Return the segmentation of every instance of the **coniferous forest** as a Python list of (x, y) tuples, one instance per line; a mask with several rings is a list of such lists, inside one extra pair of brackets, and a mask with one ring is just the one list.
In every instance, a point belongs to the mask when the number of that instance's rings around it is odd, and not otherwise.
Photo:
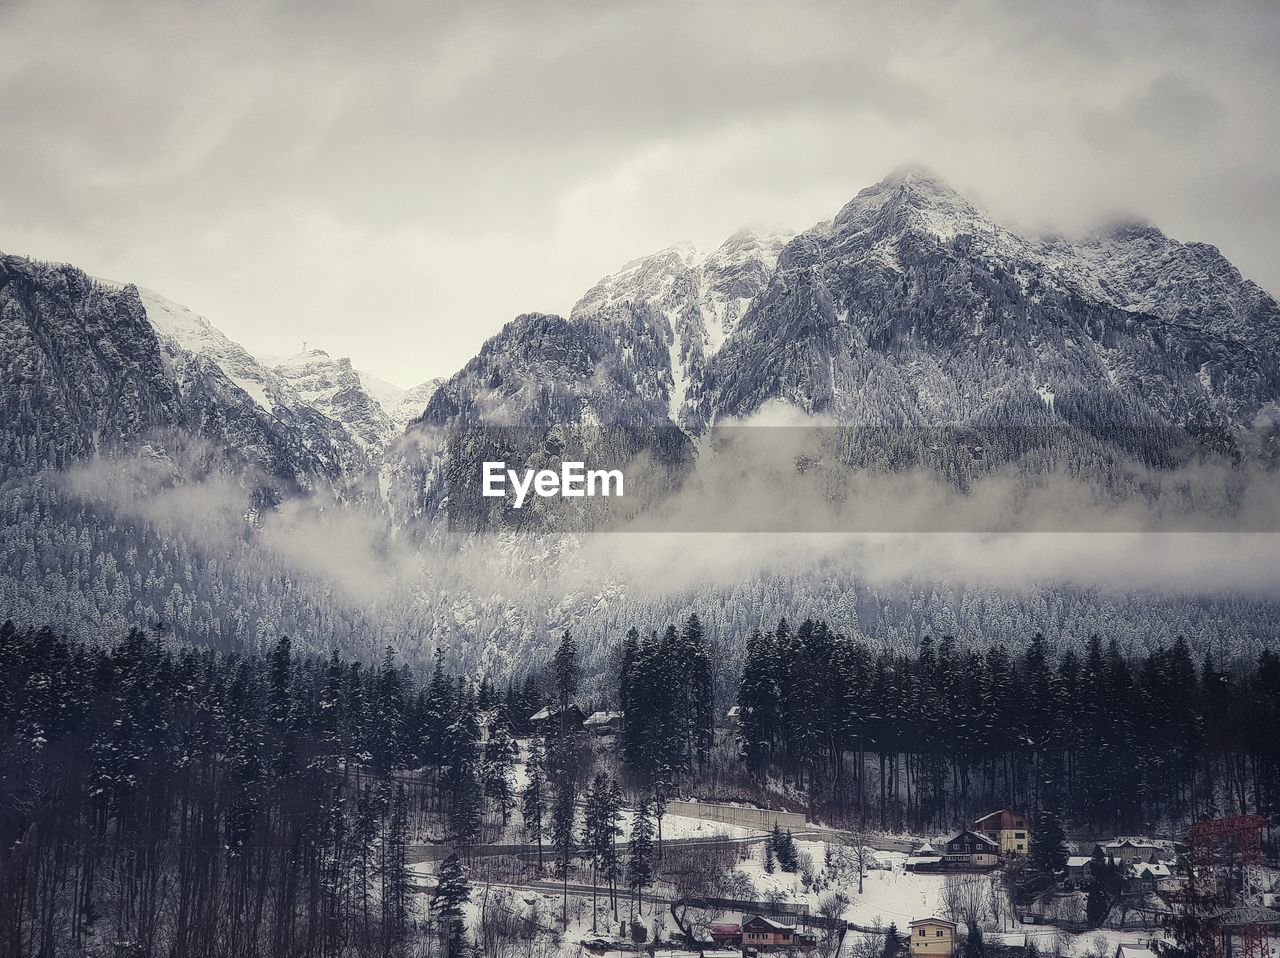
[[(481, 839), (486, 805), (510, 813), (511, 738), (494, 734), (481, 753), (479, 715), (488, 693), (437, 670), (422, 684), (389, 658), (372, 668), (338, 659), (297, 658), (284, 638), (267, 657), (227, 655), (175, 646), (160, 633), (136, 631), (110, 649), (59, 638), (47, 630), (19, 633), (7, 622), (0, 630), (0, 954), (16, 956), (103, 953), (138, 955), (288, 955), (391, 954), (401, 949), (414, 921), (406, 850), (413, 844), (448, 842), (461, 849)], [(512, 692), (515, 713), (528, 712), (518, 690)]]
[(880, 652), (833, 632), (822, 622), (807, 621), (793, 630), (784, 620), (772, 631), (749, 639), (738, 696), (742, 760), (757, 779), (785, 782), (808, 797), (815, 811), (881, 828), (925, 831), (959, 825), (992, 808), (1054, 809), (1076, 825), (1117, 832), (1177, 826), (1222, 813), (1274, 814), (1280, 796), (1280, 656), (1268, 649), (1251, 661), (1217, 661), (1207, 654), (1198, 663), (1181, 637), (1144, 655), (1131, 655), (1117, 639), (1092, 638), (1083, 650), (1055, 651), (1041, 634), (1017, 654), (1002, 646), (980, 650), (926, 637), (914, 656)]
[[(1049, 815), (1079, 833), (1182, 832), (1192, 820), (1240, 811), (1274, 815), (1280, 766), (1280, 656), (1265, 650), (1255, 661), (1196, 661), (1183, 640), (1138, 657), (1113, 640), (1057, 652), (1038, 634), (1023, 651), (960, 649), (951, 639), (925, 640), (912, 656), (876, 651), (813, 620), (751, 636), (737, 687), (716, 688), (708, 638), (697, 615), (644, 639), (633, 629), (620, 641), (611, 691), (586, 705), (622, 711), (616, 749), (593, 750), (571, 716), (585, 697), (579, 650), (567, 632), (538, 678), (497, 691), (489, 677), (452, 677), (440, 664), (420, 677), (387, 653), (378, 665), (296, 654), (285, 637), (265, 656), (228, 654), (182, 646), (161, 632), (132, 631), (115, 645), (93, 645), (40, 631), (0, 627), (0, 954), (263, 955), (465, 954), (494, 928), (469, 929), (463, 919), (474, 879), (487, 866), (471, 850), (517, 834), (525, 843), (525, 880), (563, 881), (563, 914), (546, 916), (545, 929), (568, 926), (569, 881), (592, 886), (614, 914), (643, 907), (645, 890), (682, 862), (673, 848), (663, 860), (663, 818), (674, 797), (751, 800), (808, 811), (811, 820), (863, 829), (929, 834), (968, 823), (977, 813), (1007, 805)], [(409, 865), (437, 848), (434, 890), (419, 884)]]

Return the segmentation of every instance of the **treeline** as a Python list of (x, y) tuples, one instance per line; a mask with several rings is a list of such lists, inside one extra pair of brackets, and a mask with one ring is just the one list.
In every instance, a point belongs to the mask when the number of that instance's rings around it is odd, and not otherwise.
[(617, 693), (623, 716), (621, 742), (625, 762), (641, 784), (652, 790), (659, 801), (681, 777), (707, 762), (714, 740), (715, 702), (711, 656), (699, 616), (691, 614), (681, 631), (670, 625), (660, 634), (656, 632), (642, 640), (634, 628), (628, 631), (623, 643)]
[(835, 818), (887, 828), (951, 828), (993, 808), (1054, 809), (1073, 822), (1121, 832), (1234, 812), (1276, 813), (1280, 791), (1280, 657), (1265, 649), (1254, 662), (1219, 663), (1209, 654), (1197, 663), (1183, 639), (1144, 655), (1127, 655), (1118, 641), (1091, 640), (1083, 651), (1055, 650), (1038, 634), (1023, 651), (959, 649), (951, 638), (925, 639), (911, 656), (874, 649), (810, 620), (794, 629), (783, 619), (775, 630), (750, 638), (737, 694), (741, 757), (755, 777), (799, 790)]
[(411, 907), (410, 845), (445, 840), (464, 851), (509, 816), (517, 802), (513, 768), (519, 754), (504, 718), (508, 706), (527, 718), (530, 690), (509, 690), (505, 697), (447, 674), (439, 667), (422, 683), (388, 655), (378, 666), (294, 656), (289, 639), (281, 639), (268, 656), (235, 656), (173, 646), (162, 634), (134, 631), (111, 649), (70, 641), (45, 630), (20, 633), (9, 622), (0, 627), (0, 955), (15, 956), (100, 953), (189, 956), (397, 954), (429, 914)]

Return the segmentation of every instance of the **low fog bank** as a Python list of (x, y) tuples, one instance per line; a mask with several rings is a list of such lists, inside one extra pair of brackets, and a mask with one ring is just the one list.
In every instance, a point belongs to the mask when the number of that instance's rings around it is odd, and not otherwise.
[[(642, 517), (629, 532), (457, 535), (437, 527), (421, 538), (393, 525), (378, 503), (343, 502), (318, 494), (265, 508), (257, 504), (254, 478), (209, 468), (205, 451), (189, 446), (86, 461), (59, 477), (69, 495), (156, 531), (162, 540), (180, 538), (224, 564), (259, 570), (320, 611), (300, 618), (280, 612), (257, 623), (261, 642), (274, 631), (314, 632), (317, 652), (336, 642), (362, 641), (370, 655), (390, 643), (410, 662), (426, 664), (437, 647), (476, 674), (509, 675), (539, 668), (556, 636), (567, 627), (584, 637), (589, 669), (608, 670), (613, 649), (628, 627), (660, 628), (697, 610), (731, 662), (752, 629), (771, 627), (780, 615), (826, 617), (842, 630), (889, 646), (910, 647), (923, 632), (948, 633), (970, 643), (1019, 642), (1039, 630), (1078, 642), (1095, 630), (1149, 645), (1187, 633), (1200, 646), (1249, 651), (1273, 636), (1280, 619), (1280, 533), (1236, 531), (1078, 531), (1067, 520), (1088, 502), (1055, 479), (1038, 498), (1023, 498), (1032, 515), (1056, 508), (1056, 525), (1051, 531), (988, 531), (654, 532)], [(743, 470), (728, 457), (676, 494), (673, 514), (783, 502), (821, 522), (821, 487), (812, 469), (789, 489), (744, 483), (737, 497), (724, 497), (710, 478), (716, 468)], [(928, 508), (995, 516), (991, 497), (956, 497), (927, 476), (855, 476), (863, 508), (899, 509), (913, 496)], [(1129, 521), (1148, 519), (1135, 502)]]

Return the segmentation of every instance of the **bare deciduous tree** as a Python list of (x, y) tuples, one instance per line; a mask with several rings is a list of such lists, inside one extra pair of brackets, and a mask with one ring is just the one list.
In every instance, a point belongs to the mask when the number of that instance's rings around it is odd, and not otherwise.
[(988, 903), (987, 880), (981, 875), (948, 875), (944, 880), (941, 896), (942, 909), (946, 918), (957, 923), (963, 923), (968, 929), (980, 929), (986, 916)]

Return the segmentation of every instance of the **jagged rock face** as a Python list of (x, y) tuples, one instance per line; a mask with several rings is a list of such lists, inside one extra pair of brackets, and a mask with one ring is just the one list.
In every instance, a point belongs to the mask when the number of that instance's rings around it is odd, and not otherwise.
[(165, 367), (163, 354), (134, 289), (115, 290), (96, 283), (74, 267), (29, 262), (16, 256), (0, 257), (0, 477), (65, 466), (69, 461), (122, 445), (150, 429), (174, 423), (181, 415), (181, 396)]
[(369, 469), (369, 459), (357, 438), (346, 427), (300, 396), (287, 379), (265, 366), (200, 315), (149, 290), (139, 290), (141, 301), (166, 355), (183, 400), (184, 425), (203, 438), (210, 440), (235, 460), (254, 466), (292, 489), (307, 490), (320, 486), (340, 491)]
[(687, 422), (686, 402), (697, 394), (707, 360), (716, 353), (733, 331), (749, 303), (766, 286), (786, 237), (746, 230), (735, 234), (710, 255), (702, 255), (689, 246), (678, 246), (631, 262), (618, 272), (599, 281), (572, 309), (570, 319), (577, 322), (592, 318), (606, 322), (615, 317), (624, 328), (636, 318), (635, 307), (648, 307), (647, 317), (654, 325), (653, 335), (666, 346), (666, 361), (649, 371), (666, 395), (668, 419), (678, 424)]
[(398, 399), (393, 402), (383, 399), (383, 404), (395, 427), (397, 434), (402, 434), (409, 423), (421, 417), (435, 393), (446, 380), (438, 377), (424, 382), (401, 392)]
[(324, 350), (311, 349), (273, 365), (273, 370), (288, 382), (302, 402), (344, 426), (367, 453), (381, 450), (396, 433), (395, 425), (382, 404), (371, 395), (365, 380), (347, 358), (332, 359)]
[(437, 517), (445, 502), (477, 471), (480, 458), (532, 465), (559, 459), (606, 457), (611, 464), (624, 463), (644, 449), (653, 455), (659, 467), (678, 471), (690, 460), (690, 443), (667, 419), (669, 387), (660, 377), (670, 357), (663, 318), (647, 305), (620, 303), (603, 313), (570, 320), (547, 314), (525, 314), (508, 324), (462, 370), (436, 389), (423, 415), (409, 426), (406, 440), (394, 450), (396, 480), (389, 484), (392, 509), (399, 517)]
[(1181, 245), (1154, 230), (1113, 232), (1076, 245), (1030, 241), (1003, 228), (927, 173), (908, 172), (863, 191), (830, 222), (819, 225), (789, 242), (766, 289), (755, 299), (727, 344), (708, 364), (694, 421), (701, 426), (722, 417), (750, 415), (769, 399), (780, 399), (843, 424), (892, 426), (991, 424), (1150, 427), (1171, 426), (1222, 439), (1233, 430), (1247, 429), (1280, 392), (1274, 345), (1280, 326), (1275, 301), (1245, 281), (1210, 247)]
[(6, 468), (24, 471), (63, 466), (96, 453), (122, 451), (144, 435), (168, 432), (207, 440), (231, 469), (252, 469), (258, 478), (285, 491), (313, 489), (317, 483), (336, 488), (368, 467), (366, 458), (344, 428), (298, 398), (288, 385), (202, 318), (148, 291), (92, 279), (73, 267), (30, 263), (13, 256), (0, 259), (0, 356), (6, 371), (0, 391), (5, 411), (4, 452)]
[(479, 354), (435, 392), (421, 419), (423, 425), (442, 426), (460, 422), (510, 426), (576, 423), (588, 417), (614, 426), (665, 421), (667, 392), (653, 374), (664, 366), (668, 353), (661, 335), (661, 320), (646, 305), (624, 305), (612, 310), (607, 318), (593, 317), (571, 321), (554, 315), (528, 314), (518, 317), (482, 347)]

